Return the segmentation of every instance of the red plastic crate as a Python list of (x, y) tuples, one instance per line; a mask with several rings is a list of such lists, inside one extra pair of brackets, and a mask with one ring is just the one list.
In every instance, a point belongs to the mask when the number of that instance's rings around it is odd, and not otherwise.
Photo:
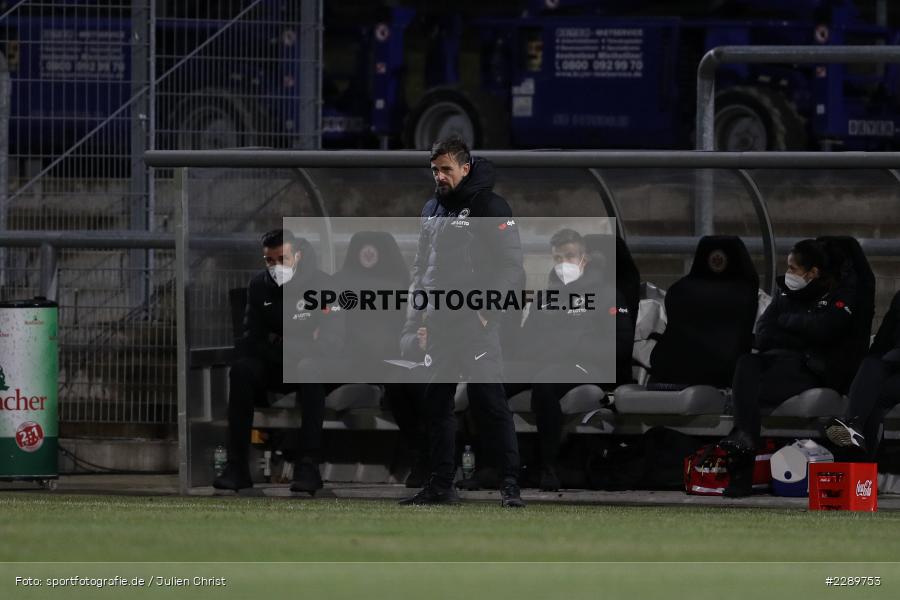
[(843, 510), (873, 512), (877, 511), (877, 463), (835, 463), (825, 462), (823, 463), (810, 463), (809, 468), (809, 510)]

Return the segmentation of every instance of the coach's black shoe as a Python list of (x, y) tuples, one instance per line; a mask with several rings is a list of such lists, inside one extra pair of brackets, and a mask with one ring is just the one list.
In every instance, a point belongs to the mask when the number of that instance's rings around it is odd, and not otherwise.
[(839, 447), (844, 448), (851, 448), (865, 453), (867, 450), (865, 437), (858, 431), (854, 427), (855, 423), (851, 421), (846, 423), (834, 417), (826, 426), (824, 431), (827, 439)]
[(293, 492), (305, 492), (315, 496), (316, 491), (323, 488), (323, 484), (319, 470), (318, 464), (308, 461), (301, 461), (295, 467), (294, 475), (290, 490)]
[(561, 483), (554, 468), (551, 466), (544, 466), (541, 470), (539, 488), (543, 491), (558, 491), (561, 486)]
[(414, 505), (427, 505), (456, 504), (461, 501), (454, 487), (440, 488), (436, 487), (429, 481), (418, 493), (411, 497), (402, 500), (398, 503), (405, 506)]
[(241, 489), (251, 488), (253, 484), (247, 464), (237, 465), (229, 461), (227, 462), (222, 474), (214, 479), (213, 485), (214, 489), (239, 491)]
[(505, 508), (525, 508), (525, 503), (521, 498), (519, 485), (515, 480), (507, 479), (504, 482), (500, 490), (500, 505)]

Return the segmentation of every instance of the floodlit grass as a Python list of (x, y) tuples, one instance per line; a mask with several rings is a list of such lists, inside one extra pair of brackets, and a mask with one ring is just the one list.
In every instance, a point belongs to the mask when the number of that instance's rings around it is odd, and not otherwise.
[(523, 511), (502, 510), (493, 503), (469, 503), (451, 507), (399, 507), (394, 502), (326, 499), (131, 497), (0, 493), (0, 561), (560, 561), (900, 561), (900, 512), (862, 513), (810, 513), (794, 509), (745, 509), (689, 507), (629, 507), (533, 504)]

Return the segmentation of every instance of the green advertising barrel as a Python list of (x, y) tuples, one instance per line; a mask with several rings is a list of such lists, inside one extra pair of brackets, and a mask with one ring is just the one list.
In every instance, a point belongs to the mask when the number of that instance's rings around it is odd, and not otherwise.
[(57, 401), (58, 379), (58, 305), (41, 297), (30, 300), (0, 303), (0, 479), (36, 480), (53, 488), (58, 474), (58, 422)]

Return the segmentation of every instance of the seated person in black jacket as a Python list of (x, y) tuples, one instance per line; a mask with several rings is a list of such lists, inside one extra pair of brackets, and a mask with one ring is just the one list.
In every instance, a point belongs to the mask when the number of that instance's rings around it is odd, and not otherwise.
[[(562, 436), (563, 418), (560, 401), (565, 394), (577, 386), (589, 383), (601, 384), (598, 379), (598, 366), (590, 364), (591, 357), (597, 354), (598, 339), (607, 328), (602, 321), (612, 318), (607, 310), (536, 310), (532, 307), (524, 325), (529, 340), (541, 339), (542, 345), (528, 350), (541, 366), (541, 371), (534, 373), (531, 400), (540, 439), (541, 461), (540, 489), (553, 492), (561, 487), (555, 468)], [(560, 290), (559, 298), (568, 298), (571, 294), (597, 293), (604, 284), (601, 269), (591, 262), (582, 236), (574, 230), (562, 229), (551, 237), (551, 250), (555, 265), (549, 275), (547, 288)], [(616, 333), (616, 360), (630, 366), (633, 341), (633, 327), (624, 296), (617, 292)], [(585, 357), (583, 362), (559, 363), (559, 348), (567, 348), (566, 355)], [(541, 383), (554, 381), (567, 383)]]
[(322, 384), (296, 384), (283, 382), (283, 346), (287, 344), (287, 355), (298, 361), (311, 352), (315, 343), (317, 350), (332, 346), (339, 346), (342, 337), (337, 316), (320, 310), (304, 312), (290, 322), (290, 331), (284, 332), (282, 310), (283, 300), (294, 304), (306, 289), (329, 289), (330, 277), (304, 259), (298, 241), (290, 231), (278, 229), (264, 234), (262, 242), (266, 270), (253, 277), (249, 283), (242, 335), (234, 343), (239, 357), (231, 367), (228, 412), (229, 431), (227, 449), (228, 460), (223, 474), (214, 480), (214, 488), (236, 490), (251, 487), (252, 483), (248, 464), (250, 439), (254, 406), (265, 405), (268, 391), (287, 393), (296, 391), (302, 408), (302, 424), (295, 441), (300, 454), (296, 462), (291, 491), (313, 493), (322, 487), (319, 465), (324, 412), (325, 392)]
[(884, 416), (890, 409), (900, 401), (900, 291), (893, 298), (890, 308), (877, 333), (873, 343), (854, 378), (849, 391), (849, 402), (847, 410), (841, 419), (834, 418), (826, 427), (825, 432), (827, 438), (839, 447), (856, 449), (869, 460), (874, 460), (880, 439)]
[(761, 427), (760, 405), (775, 406), (793, 396), (815, 387), (840, 388), (848, 375), (842, 354), (851, 332), (855, 293), (851, 282), (837, 282), (829, 269), (826, 250), (820, 242), (810, 239), (798, 242), (789, 253), (786, 275), (778, 281), (779, 289), (758, 323), (755, 344), (760, 353), (743, 355), (738, 361), (733, 379), (734, 430), (720, 443), (730, 454), (730, 484), (724, 494), (732, 496), (744, 496), (752, 493), (752, 462)]

